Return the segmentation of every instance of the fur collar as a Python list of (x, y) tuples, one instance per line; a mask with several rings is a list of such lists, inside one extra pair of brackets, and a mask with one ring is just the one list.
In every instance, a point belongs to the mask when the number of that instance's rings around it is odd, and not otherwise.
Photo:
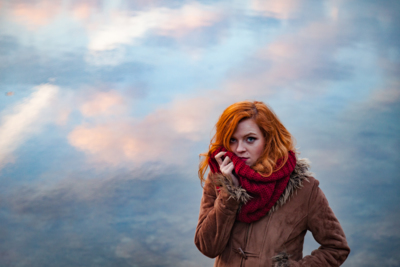
[(313, 176), (313, 173), (308, 170), (310, 167), (310, 162), (308, 159), (305, 158), (301, 159), (297, 159), (296, 165), (294, 171), (291, 173), (289, 181), (284, 191), (278, 200), (268, 213), (268, 215), (275, 211), (280, 207), (290, 200), (290, 199), (296, 192), (297, 194), (297, 190), (303, 187), (303, 182), (304, 180), (308, 182), (310, 182), (307, 177)]
[[(304, 159), (297, 159), (296, 165), (294, 171), (290, 174), (290, 179), (284, 191), (278, 200), (268, 213), (267, 215), (271, 214), (290, 200), (290, 199), (303, 185), (304, 180), (308, 182), (310, 181), (307, 178), (313, 175), (308, 169), (310, 168), (310, 163), (308, 159), (302, 158)], [(221, 188), (221, 190), (225, 190), (229, 193), (230, 197), (235, 199), (242, 204), (245, 204), (251, 197), (246, 190), (241, 187), (235, 187), (232, 182), (220, 173), (216, 173), (211, 175), (210, 180), (217, 186)]]

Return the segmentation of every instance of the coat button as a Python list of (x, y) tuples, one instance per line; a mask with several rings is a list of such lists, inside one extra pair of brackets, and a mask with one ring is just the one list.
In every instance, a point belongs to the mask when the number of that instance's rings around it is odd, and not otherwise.
[(239, 247), (237, 250), (237, 251), (239, 254), (240, 255), (245, 259), (247, 259), (247, 256), (243, 250)]

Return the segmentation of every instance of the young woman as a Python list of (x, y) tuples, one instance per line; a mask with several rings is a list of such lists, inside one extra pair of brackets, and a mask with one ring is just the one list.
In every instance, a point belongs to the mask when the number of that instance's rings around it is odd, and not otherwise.
[[(318, 186), (319, 182), (311, 176), (307, 160), (297, 158), (292, 137), (273, 112), (264, 103), (243, 101), (233, 104), (223, 112), (216, 125), (216, 133), (211, 141), (209, 150), (200, 164), (199, 177), (204, 186), (199, 218), (195, 236), (195, 244), (204, 255), (213, 258), (217, 257), (214, 266), (247, 266), (251, 267), (262, 266), (340, 266), (346, 259), (350, 251), (345, 235), (324, 194)], [(303, 242), (307, 230), (311, 231), (315, 239), (321, 246), (303, 259)], [(210, 170), (206, 180), (204, 176), (209, 167)]]

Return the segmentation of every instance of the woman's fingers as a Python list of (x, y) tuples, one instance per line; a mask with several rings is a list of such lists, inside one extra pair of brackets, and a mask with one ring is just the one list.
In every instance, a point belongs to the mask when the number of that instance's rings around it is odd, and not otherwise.
[(222, 173), (231, 179), (232, 182), (236, 187), (240, 185), (239, 184), (238, 180), (233, 173), (234, 166), (233, 162), (230, 162), (230, 163), (220, 168)]
[(226, 170), (228, 173), (232, 173), (233, 169), (234, 169), (234, 165), (233, 162), (230, 162), (230, 163), (226, 165)]
[(226, 165), (230, 163), (231, 161), (229, 157), (227, 156), (226, 156), (222, 163), (222, 165)]
[(220, 172), (230, 178), (235, 186), (238, 186), (239, 184), (238, 179), (233, 175), (234, 165), (230, 158), (227, 156), (226, 156), (223, 161), (222, 158), (226, 153), (227, 152), (219, 152), (215, 157), (220, 167)]
[(232, 162), (229, 163), (225, 165), (221, 166), (220, 167), (221, 173), (226, 174), (224, 175), (228, 175), (232, 174), (232, 170), (234, 169), (234, 166)]
[(222, 161), (221, 157), (225, 155), (227, 153), (225, 152), (219, 152), (215, 157), (215, 158), (217, 162), (220, 166), (222, 165)]

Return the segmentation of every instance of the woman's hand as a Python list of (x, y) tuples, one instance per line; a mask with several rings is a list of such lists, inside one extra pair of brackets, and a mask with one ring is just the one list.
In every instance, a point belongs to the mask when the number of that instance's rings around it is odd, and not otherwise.
[(222, 160), (222, 156), (223, 156), (227, 153), (225, 152), (219, 152), (215, 157), (216, 160), (219, 165), (221, 173), (227, 177), (230, 177), (234, 185), (237, 187), (239, 186), (238, 178), (234, 175), (232, 171), (234, 170), (234, 165), (230, 158), (227, 155), (224, 160)]

